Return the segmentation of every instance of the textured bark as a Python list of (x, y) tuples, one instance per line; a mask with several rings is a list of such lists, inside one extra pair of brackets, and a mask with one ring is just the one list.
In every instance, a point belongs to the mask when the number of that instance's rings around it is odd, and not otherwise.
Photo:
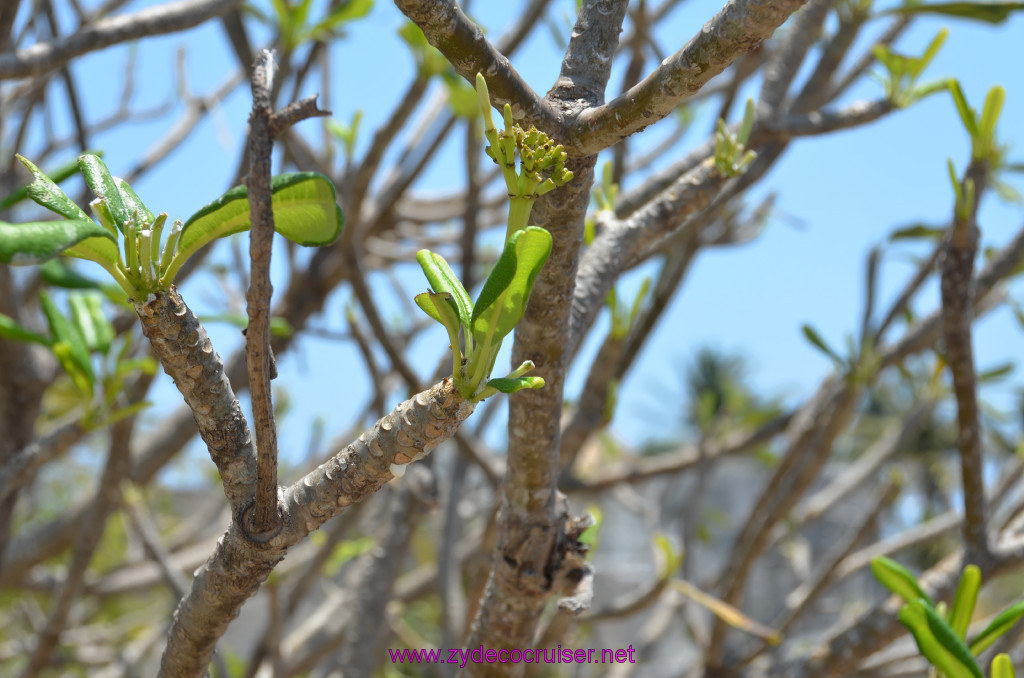
[(589, 109), (579, 116), (568, 132), (568, 143), (577, 154), (590, 154), (600, 151), (662, 119), (738, 58), (751, 51), (769, 37), (789, 16), (803, 5), (804, 0), (786, 0), (779, 2), (764, 0), (731, 0), (685, 47), (666, 59), (658, 69), (618, 98), (602, 106)]
[(475, 408), (454, 390), (450, 380), (445, 380), (401, 404), (336, 455), (287, 489), (282, 500), (282, 529), (266, 541), (257, 541), (246, 535), (239, 525), (243, 517), (236, 517), (206, 564), (198, 571), (187, 596), (179, 604), (161, 663), (160, 677), (184, 678), (204, 675), (218, 640), (245, 601), (255, 593), (288, 549), (342, 510), (374, 493), (394, 477), (393, 465), (401, 466), (423, 457), (451, 435)]
[(152, 299), (135, 305), (144, 331), (164, 369), (172, 378), (192, 412), (200, 433), (220, 474), (226, 494), (236, 519), (252, 499), (256, 480), (255, 446), (243, 413), (224, 371), (224, 366), (199, 321), (172, 285), (168, 292), (159, 294)]

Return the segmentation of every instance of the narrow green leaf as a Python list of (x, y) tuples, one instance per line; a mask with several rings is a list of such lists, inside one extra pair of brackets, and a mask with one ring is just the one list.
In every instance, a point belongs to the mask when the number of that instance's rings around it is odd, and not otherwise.
[(443, 293), (424, 292), (413, 298), (417, 305), (429, 316), (447, 329), (450, 338), (455, 337), (456, 346), (460, 322), (454, 309), (450, 303), (450, 293)]
[(87, 184), (95, 195), (102, 201), (109, 212), (115, 226), (123, 234), (128, 223), (132, 218), (133, 212), (125, 202), (116, 182), (106, 166), (98, 156), (83, 153), (79, 158), (79, 166)]
[(982, 138), (991, 141), (994, 137), (995, 128), (1001, 113), (1005, 99), (1005, 90), (1000, 86), (993, 86), (988, 93), (982, 111), (979, 129)]
[(1011, 13), (1024, 9), (1024, 2), (978, 2), (961, 1), (953, 2), (926, 4), (909, 3), (905, 6), (891, 9), (880, 14), (891, 14), (913, 15), (920, 14), (934, 14), (981, 21), (994, 24), (1001, 23), (1007, 19)]
[(537, 389), (542, 388), (545, 384), (543, 377), (533, 376), (524, 376), (513, 378), (497, 378), (489, 380), (486, 385), (502, 393), (509, 394), (526, 389)]
[[(972, 674), (970, 670), (955, 659), (935, 636), (929, 623), (929, 617), (927, 611), (932, 607), (922, 600), (916, 600), (902, 607), (899, 613), (899, 619), (911, 632), (922, 655), (949, 678), (971, 678)], [(932, 608), (931, 614), (938, 616)]]
[[(49, 177), (54, 185), (59, 184), (78, 172), (78, 164), (77, 159), (64, 164), (54, 170), (45, 173), (39, 172), (43, 176)], [(31, 184), (26, 184), (16, 189), (0, 201), (0, 210), (8, 208), (29, 197), (29, 191)], [(28, 162), (21, 155), (15, 156), (24, 163)], [(101, 151), (89, 151), (97, 155), (102, 155)], [(78, 218), (77, 214), (76, 216), (68, 218)], [(27, 168), (29, 164), (34, 168), (35, 166), (28, 163)]]
[(83, 337), (88, 349), (106, 354), (115, 335), (114, 327), (102, 312), (102, 300), (97, 294), (72, 293), (69, 297), (72, 319)]
[(947, 28), (942, 28), (936, 35), (925, 50), (920, 59), (922, 70), (930, 64), (942, 47), (948, 36), (949, 32)]
[(51, 346), (51, 340), (27, 329), (20, 325), (12, 318), (4, 314), (0, 313), (0, 337), (11, 340), (29, 343), (36, 343), (45, 346)]
[(811, 344), (820, 350), (838, 365), (843, 365), (843, 359), (826, 343), (815, 329), (810, 324), (806, 324), (802, 325), (802, 332)]
[(972, 139), (976, 139), (979, 135), (975, 111), (968, 104), (958, 81), (954, 79), (950, 79), (948, 87), (962, 122)]
[(373, 7), (373, 0), (348, 0), (347, 2), (341, 3), (339, 7), (318, 23), (309, 31), (310, 37), (316, 39), (325, 39), (332, 30), (344, 24), (366, 16)]
[(997, 615), (984, 629), (973, 638), (969, 645), (970, 650), (974, 655), (978, 655), (994, 643), (1000, 637), (1012, 628), (1024, 614), (1024, 599), (1010, 606)]
[(88, 374), (85, 373), (78, 362), (73, 355), (72, 351), (66, 342), (58, 341), (52, 344), (51, 349), (74, 386), (83, 397), (88, 400), (91, 399), (93, 392), (93, 381)]
[(439, 255), (424, 249), (417, 252), (417, 259), (433, 291), (439, 294), (443, 293), (448, 295), (447, 299), (463, 326), (470, 327), (474, 306), (465, 288), (445, 259)]
[(26, 187), (27, 195), (36, 203), (68, 219), (75, 220), (89, 220), (88, 215), (63, 192), (52, 179), (44, 174), (31, 162), (22, 156), (16, 155), (19, 160), (34, 177), (33, 182)]
[(522, 316), (537, 275), (549, 256), (552, 244), (551, 234), (534, 225), (513, 234), (506, 244), (503, 252), (484, 284), (473, 310), (472, 319), (472, 331), (479, 347), (497, 343), (512, 330)]
[(948, 619), (953, 630), (959, 638), (964, 639), (973, 613), (981, 583), (981, 573), (979, 568), (973, 564), (967, 566), (962, 574), (953, 600)]
[(978, 383), (988, 383), (996, 381), (1012, 373), (1016, 365), (1012, 362), (1007, 362), (981, 372), (977, 376)]
[(913, 224), (913, 225), (898, 229), (889, 235), (889, 240), (892, 242), (903, 240), (917, 239), (922, 238), (936, 240), (940, 239), (945, 233), (946, 229), (939, 227), (935, 227), (922, 224)]
[[(80, 329), (60, 312), (48, 294), (43, 290), (39, 296), (42, 309), (49, 325), (51, 335), (55, 345), (59, 343), (66, 346), (68, 356), (79, 370), (87, 379), (90, 387), (95, 381), (95, 376), (93, 372), (87, 343)], [(74, 380), (75, 373), (65, 365), (65, 369)]]
[[(271, 178), (272, 202), (276, 231), (290, 240), (304, 246), (323, 246), (334, 242), (343, 228), (344, 218), (337, 204), (334, 185), (327, 177), (318, 173), (304, 172), (279, 175)], [(169, 286), (182, 264), (200, 248), (216, 239), (247, 230), (250, 226), (250, 213), (246, 187), (242, 185), (233, 188), (192, 215), (184, 225), (178, 243), (178, 250), (160, 279)]]
[(116, 250), (116, 245), (107, 230), (89, 218), (60, 221), (34, 222), (19, 224), (0, 223), (0, 262), (16, 265), (39, 264), (52, 258), (87, 239), (104, 239)]
[[(981, 670), (967, 646), (961, 638), (950, 626), (946, 621), (931, 605), (923, 604), (922, 606), (927, 619), (928, 626), (935, 638), (952, 657), (955, 662), (975, 678), (984, 678)], [(919, 600), (919, 604), (924, 602)]]
[[(209, 315), (198, 316), (198, 320), (202, 323), (222, 322), (230, 324), (243, 330), (247, 328), (248, 324), (248, 316), (244, 314), (223, 313), (225, 314)], [(281, 337), (289, 337), (294, 333), (294, 329), (285, 317), (277, 316), (273, 316), (270, 320), (270, 332), (272, 336)]]
[(879, 556), (871, 560), (871, 570), (876, 579), (891, 592), (899, 596), (909, 603), (922, 598), (929, 603), (933, 604), (930, 598), (920, 586), (915, 576), (906, 568), (897, 562), (884, 556)]
[(1002, 653), (993, 658), (990, 669), (990, 678), (1015, 678), (1015, 673), (1009, 655), (1005, 653)]

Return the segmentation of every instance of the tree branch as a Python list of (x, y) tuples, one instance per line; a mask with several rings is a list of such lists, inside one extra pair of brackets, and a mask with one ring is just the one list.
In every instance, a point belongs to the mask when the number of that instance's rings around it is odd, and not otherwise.
[(667, 59), (653, 73), (621, 96), (606, 104), (586, 111), (573, 123), (567, 133), (567, 148), (580, 155), (593, 154), (663, 118), (738, 58), (751, 51), (771, 35), (806, 0), (784, 0), (780, 2), (765, 0), (732, 0), (683, 48)]
[(98, 20), (92, 25), (83, 27), (71, 35), (45, 43), (38, 43), (22, 50), (0, 54), (0, 80), (39, 75), (58, 67), (75, 57), (113, 45), (149, 36), (179, 32), (197, 25), (223, 13), (239, 4), (239, 0), (181, 0), (127, 14)]

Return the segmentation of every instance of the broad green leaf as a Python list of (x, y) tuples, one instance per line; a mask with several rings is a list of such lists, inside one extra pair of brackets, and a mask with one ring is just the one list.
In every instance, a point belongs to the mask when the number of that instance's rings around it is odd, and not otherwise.
[(890, 591), (904, 599), (908, 604), (919, 599), (923, 599), (933, 605), (931, 599), (920, 586), (915, 576), (907, 569), (897, 562), (884, 556), (878, 556), (871, 561), (871, 570), (877, 580)]
[(984, 678), (980, 668), (966, 645), (959, 635), (954, 631), (942, 616), (931, 606), (919, 600), (918, 604), (922, 606), (927, 619), (928, 626), (934, 637), (953, 658), (956, 663), (964, 668), (975, 678)]
[[(79, 369), (88, 379), (91, 386), (95, 379), (90, 358), (88, 345), (79, 327), (66, 317), (62, 315), (48, 294), (43, 290), (39, 296), (42, 309), (47, 319), (54, 342), (63, 344), (67, 347), (68, 355)], [(74, 378), (74, 374), (68, 370), (70, 376)]]
[(513, 234), (506, 244), (503, 252), (484, 284), (472, 312), (472, 331), (478, 346), (487, 346), (498, 343), (511, 331), (521, 318), (537, 275), (549, 256), (552, 245), (551, 234), (534, 225)]
[(965, 567), (957, 587), (948, 619), (953, 630), (959, 638), (964, 639), (971, 620), (981, 583), (981, 571), (977, 566), (972, 564)]
[(417, 259), (433, 291), (439, 294), (444, 293), (448, 295), (448, 301), (457, 315), (459, 321), (466, 327), (470, 327), (474, 306), (466, 290), (445, 259), (439, 255), (424, 249), (417, 252)]
[(47, 347), (51, 345), (51, 340), (27, 329), (20, 325), (12, 318), (4, 314), (0, 313), (0, 337), (16, 341), (37, 343)]
[(32, 222), (20, 224), (11, 224), (0, 221), (0, 262), (16, 265), (39, 264), (50, 259), (88, 239), (107, 241), (116, 253), (116, 245), (106, 229), (87, 218), (62, 221)]
[(908, 4), (903, 7), (895, 8), (882, 13), (887, 14), (913, 15), (918, 14), (935, 14), (982, 21), (995, 24), (1001, 23), (1007, 19), (1012, 12), (1024, 9), (1024, 3), (1020, 2), (947, 2), (928, 4)]
[(486, 386), (502, 393), (511, 394), (523, 389), (536, 389), (543, 388), (545, 384), (544, 378), (537, 376), (524, 376), (513, 378), (498, 378), (492, 379), (487, 382)]
[[(337, 205), (334, 185), (325, 175), (309, 172), (281, 174), (272, 178), (271, 183), (275, 230), (290, 240), (304, 246), (323, 246), (331, 243), (339, 236), (344, 224), (342, 212)], [(181, 265), (200, 248), (218, 238), (247, 230), (250, 226), (250, 213), (246, 187), (242, 185), (231, 189), (219, 198), (200, 209), (184, 224), (178, 244), (178, 251), (162, 277), (163, 284), (170, 284)]]
[(1008, 607), (995, 617), (989, 625), (974, 637), (969, 646), (970, 650), (973, 654), (978, 655), (990, 646), (1000, 637), (1012, 628), (1024, 614), (1024, 601), (1020, 601)]
[(26, 187), (27, 194), (36, 203), (70, 220), (89, 220), (88, 215), (63, 192), (52, 179), (45, 175), (32, 163), (22, 156), (16, 155), (19, 160), (34, 177), (33, 182)]
[(990, 678), (1015, 678), (1015, 673), (1009, 655), (1002, 653), (993, 658), (990, 669)]
[(103, 203), (108, 210), (114, 224), (123, 235), (127, 225), (133, 216), (133, 211), (124, 200), (122, 193), (113, 177), (104, 163), (98, 156), (83, 154), (79, 159), (79, 167), (87, 184), (93, 192)]
[[(52, 171), (45, 173), (40, 172), (37, 168), (18, 154), (17, 159), (23, 162), (35, 178), (38, 174), (49, 178), (54, 185), (64, 181), (78, 172), (78, 164), (77, 159), (69, 162)], [(0, 210), (8, 208), (29, 197), (29, 190), (32, 184), (26, 184), (16, 189), (0, 201)], [(97, 155), (102, 155), (101, 151), (88, 151)], [(78, 218), (77, 214), (68, 218)]]
[(975, 662), (970, 658), (974, 671), (957, 659), (935, 635), (932, 629), (929, 613), (937, 619), (942, 620), (931, 606), (920, 598), (906, 605), (899, 611), (899, 619), (911, 631), (920, 652), (924, 657), (949, 678), (983, 678)]

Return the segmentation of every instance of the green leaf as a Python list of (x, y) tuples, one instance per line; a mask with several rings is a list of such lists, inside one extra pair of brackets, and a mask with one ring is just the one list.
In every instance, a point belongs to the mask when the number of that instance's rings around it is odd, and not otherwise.
[(37, 343), (44, 346), (49, 346), (52, 344), (51, 340), (27, 329), (20, 325), (12, 318), (4, 314), (0, 313), (0, 337), (11, 340), (29, 343)]
[(1002, 110), (1005, 99), (1005, 90), (999, 86), (990, 88), (983, 106), (979, 129), (982, 138), (991, 141), (994, 137), (995, 127)]
[[(75, 367), (88, 380), (89, 390), (95, 382), (95, 377), (91, 363), (88, 346), (80, 328), (59, 312), (55, 304), (46, 292), (42, 291), (39, 298), (42, 309), (47, 319), (54, 342), (55, 353), (64, 365), (65, 370), (80, 387), (75, 370), (69, 367), (67, 363), (68, 357)], [(56, 344), (61, 344), (66, 347), (66, 358), (57, 353)]]
[(60, 221), (34, 222), (19, 224), (0, 223), (0, 262), (16, 265), (39, 264), (56, 256), (87, 239), (102, 239), (109, 243), (116, 254), (116, 245), (107, 230), (89, 218)]
[(981, 583), (981, 571), (977, 566), (972, 564), (965, 567), (960, 579), (953, 601), (948, 618), (953, 630), (960, 639), (966, 638), (966, 634), (974, 609)]
[(87, 184), (93, 192), (103, 203), (109, 212), (114, 224), (123, 235), (126, 231), (126, 226), (133, 217), (133, 210), (125, 202), (121, 191), (105, 164), (97, 155), (83, 154), (79, 159), (79, 167)]
[[(220, 322), (227, 323), (244, 330), (248, 325), (248, 316), (244, 314), (236, 314), (226, 313), (224, 314), (199, 316), (198, 319), (201, 323)], [(270, 332), (272, 336), (283, 337), (289, 337), (294, 333), (294, 329), (285, 317), (277, 316), (273, 316), (270, 320)]]
[(21, 155), (16, 155), (19, 160), (34, 177), (33, 182), (26, 187), (27, 194), (36, 203), (68, 219), (75, 220), (89, 220), (88, 215), (61, 190), (54, 181), (44, 174), (32, 163)]
[(542, 377), (536, 376), (524, 376), (513, 378), (498, 378), (492, 379), (487, 382), (486, 386), (502, 393), (511, 394), (523, 389), (539, 389), (544, 387), (545, 381)]
[(1024, 601), (1019, 601), (1001, 612), (979, 633), (973, 639), (968, 646), (973, 654), (978, 655), (994, 643), (1000, 637), (1012, 628), (1024, 614)]
[(465, 327), (470, 328), (474, 306), (465, 288), (445, 259), (439, 255), (424, 249), (417, 252), (417, 259), (433, 291), (438, 294), (447, 294), (447, 300), (456, 314), (459, 322)]
[[(325, 176), (319, 173), (303, 172), (278, 175), (271, 179), (272, 201), (276, 231), (290, 240), (304, 246), (321, 246), (330, 244), (339, 236), (344, 224), (344, 218), (337, 204), (334, 184)], [(234, 187), (216, 200), (206, 205), (190, 217), (183, 227), (178, 244), (178, 250), (161, 278), (163, 284), (170, 284), (181, 265), (200, 248), (216, 239), (247, 230), (250, 226), (250, 212), (246, 185)]]
[(155, 221), (156, 217), (145, 205), (129, 184), (122, 179), (114, 176), (114, 181), (119, 191), (126, 209), (130, 214), (137, 213), (139, 217), (137, 220), (138, 225), (147, 224), (151, 224)]
[(946, 231), (945, 228), (929, 226), (925, 224), (913, 224), (913, 225), (898, 229), (889, 235), (890, 242), (922, 238), (936, 240), (942, 238)]
[(78, 328), (88, 348), (104, 354), (108, 352), (115, 335), (114, 327), (102, 312), (102, 299), (96, 294), (72, 293), (69, 298), (73, 321)]
[[(77, 173), (78, 169), (77, 159), (64, 164), (56, 169), (45, 174), (41, 172), (21, 156), (15, 156), (26, 165), (30, 172), (34, 169), (33, 175), (39, 174), (44, 177), (49, 177), (54, 185), (64, 181)], [(31, 184), (26, 184), (16, 189), (0, 201), (0, 210), (6, 209), (29, 197), (29, 191)], [(89, 151), (94, 154), (101, 155), (101, 151)], [(78, 218), (78, 214), (69, 218)]]
[(534, 225), (513, 234), (506, 244), (503, 252), (484, 284), (472, 312), (472, 331), (478, 346), (488, 346), (497, 343), (513, 329), (522, 316), (537, 275), (549, 256), (552, 245), (551, 234)]
[[(414, 300), (419, 307), (429, 316), (444, 326), (448, 334), (451, 348), (458, 360), (461, 364), (461, 352), (459, 344), (459, 331), (460, 321), (456, 311), (451, 301), (451, 296), (448, 292), (440, 293), (426, 292), (415, 296)], [(453, 376), (455, 376), (458, 364), (453, 367)]]
[(341, 5), (309, 30), (308, 35), (314, 39), (324, 39), (330, 36), (332, 31), (343, 24), (365, 17), (373, 7), (373, 0), (349, 0)]
[(1012, 373), (1016, 365), (1012, 362), (1007, 362), (979, 373), (977, 379), (979, 383), (996, 381)]
[(972, 139), (978, 138), (979, 134), (976, 117), (976, 112), (968, 104), (958, 81), (954, 79), (950, 79), (948, 86), (949, 90), (962, 122)]
[(1008, 654), (1002, 653), (993, 658), (990, 669), (990, 674), (991, 678), (1015, 678), (1015, 673)]
[[(923, 600), (916, 600), (902, 607), (899, 613), (899, 619), (911, 632), (918, 646), (920, 653), (949, 678), (970, 678), (975, 674), (971, 670), (956, 658), (935, 635), (930, 621), (932, 616), (942, 621), (937, 612)], [(977, 674), (975, 678), (983, 678), (973, 658), (969, 658)]]
[(948, 2), (929, 4), (909, 4), (903, 7), (895, 8), (880, 14), (891, 14), (914, 15), (919, 14), (934, 14), (981, 21), (996, 24), (1001, 23), (1007, 19), (1012, 12), (1024, 9), (1024, 3), (1020, 2)]
[(921, 599), (933, 604), (930, 598), (920, 586), (915, 576), (906, 568), (897, 562), (884, 556), (878, 556), (871, 561), (871, 570), (876, 579), (891, 592), (901, 597), (908, 603)]
[(949, 625), (943, 617), (931, 606), (919, 600), (918, 604), (922, 606), (927, 619), (928, 626), (934, 637), (953, 658), (955, 662), (966, 670), (975, 678), (984, 678), (981, 670), (965, 643)]
[(815, 329), (810, 324), (804, 324), (801, 329), (804, 335), (810, 342), (814, 346), (820, 350), (838, 365), (842, 365), (845, 361), (830, 347), (826, 343)]

